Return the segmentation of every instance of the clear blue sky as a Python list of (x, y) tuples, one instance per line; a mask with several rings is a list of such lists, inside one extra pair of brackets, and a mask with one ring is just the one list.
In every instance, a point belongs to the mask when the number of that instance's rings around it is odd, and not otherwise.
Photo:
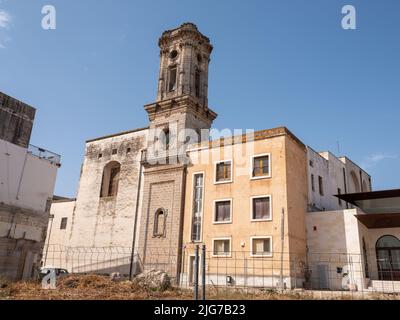
[[(187, 21), (194, 22), (204, 34), (210, 37), (215, 47), (210, 71), (209, 96), (210, 106), (220, 114), (214, 126), (218, 128), (246, 128), (262, 129), (285, 125), (307, 144), (320, 151), (329, 150), (337, 154), (340, 140), (340, 153), (361, 164), (373, 177), (375, 189), (400, 187), (400, 137), (399, 130), (400, 108), (400, 0), (346, 0), (261, 0), (257, 1), (173, 0), (146, 0), (141, 1), (123, 0), (0, 0), (0, 45), (0, 90), (35, 106), (38, 110), (31, 143), (61, 154), (63, 166), (59, 171), (56, 194), (75, 197), (86, 139), (148, 125), (148, 120), (142, 105), (155, 101), (159, 62), (158, 38), (164, 30), (173, 28)], [(44, 31), (41, 27), (41, 7), (47, 4), (53, 4), (57, 10), (57, 31)], [(357, 31), (346, 31), (341, 28), (341, 8), (348, 3), (357, 8)]]

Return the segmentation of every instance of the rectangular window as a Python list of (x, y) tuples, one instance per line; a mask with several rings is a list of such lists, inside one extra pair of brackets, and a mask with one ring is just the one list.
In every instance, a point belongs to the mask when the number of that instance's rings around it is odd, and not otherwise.
[(314, 174), (311, 174), (311, 183), (312, 191), (315, 192), (315, 181)]
[(270, 177), (270, 155), (263, 155), (261, 156), (257, 156), (253, 158), (252, 171), (252, 178), (257, 178)]
[(194, 177), (193, 203), (192, 222), (192, 231), (191, 238), (193, 242), (197, 242), (201, 241), (202, 218), (203, 206), (204, 184), (204, 178), (203, 174), (195, 174)]
[(231, 240), (228, 238), (224, 239), (214, 239), (213, 242), (213, 255), (216, 256), (229, 256), (231, 253)]
[(196, 97), (200, 97), (200, 72), (201, 71), (197, 70), (195, 76), (195, 91)]
[(320, 175), (319, 178), (319, 192), (322, 197), (324, 194), (323, 183), (323, 179)]
[(169, 76), (168, 91), (171, 92), (175, 91), (177, 87), (177, 68), (175, 67), (169, 69)]
[(251, 241), (251, 255), (254, 256), (261, 256), (259, 257), (266, 256), (272, 256), (272, 237), (253, 237)]
[[(338, 199), (338, 202), (339, 206), (342, 206), (342, 201), (339, 197)], [(338, 188), (338, 195), (341, 195), (342, 193), (342, 192), (340, 188)]]
[(224, 161), (216, 164), (216, 183), (220, 183), (231, 182), (232, 180), (232, 161)]
[(252, 204), (252, 220), (271, 220), (271, 197), (269, 196), (265, 196), (261, 197), (255, 197), (251, 199), (252, 201), (251, 206)]
[(214, 223), (230, 223), (231, 221), (231, 200), (221, 200), (215, 202), (215, 210)]
[(67, 226), (67, 224), (68, 218), (62, 218), (60, 228), (60, 230), (66, 230)]

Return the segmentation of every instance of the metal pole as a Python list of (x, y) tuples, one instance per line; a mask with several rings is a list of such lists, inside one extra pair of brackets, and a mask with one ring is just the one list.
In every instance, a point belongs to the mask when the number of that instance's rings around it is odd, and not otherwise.
[[(141, 187), (143, 168), (143, 155), (147, 154), (142, 149), (141, 154), (139, 173), (137, 191), (136, 198), (136, 202), (135, 213), (133, 231), (132, 247), (131, 250), (130, 264), (129, 279), (132, 280), (133, 278), (133, 270), (135, 253), (136, 239), (137, 229), (139, 210), (139, 204), (141, 191)], [(135, 270), (135, 274), (136, 272), (138, 270)]]
[(47, 243), (45, 256), (44, 263), (43, 267), (46, 267), (47, 263), (48, 252), (50, 244), (50, 240), (52, 231), (54, 217), (55, 217), (54, 215), (50, 215), (49, 217), (51, 221), (50, 225), (50, 229), (48, 235), (48, 239)]
[(202, 250), (202, 300), (205, 301), (206, 299), (206, 245), (203, 245)]
[(285, 211), (286, 210), (282, 209), (281, 222), (281, 258), (280, 277), (280, 281), (281, 291), (285, 290), (284, 289), (283, 276), (283, 272), (284, 254), (284, 225)]
[(195, 256), (194, 275), (194, 298), (197, 302), (198, 301), (199, 295), (199, 245), (197, 245), (195, 251)]

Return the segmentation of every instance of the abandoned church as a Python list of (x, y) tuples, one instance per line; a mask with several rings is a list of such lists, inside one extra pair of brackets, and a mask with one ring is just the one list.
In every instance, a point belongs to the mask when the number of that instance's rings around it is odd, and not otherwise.
[[(164, 32), (159, 40), (160, 54), (160, 68), (156, 101), (144, 106), (150, 122), (146, 127), (88, 140), (76, 199), (54, 198), (43, 252), (44, 264), (67, 269), (71, 272), (118, 272), (129, 275), (152, 269), (165, 271), (179, 284), (193, 283), (194, 252), (197, 245), (206, 245), (206, 282), (221, 285), (267, 287), (282, 283), (288, 288), (314, 287), (320, 289), (367, 289), (385, 285), (386, 280), (400, 281), (400, 193), (373, 193), (370, 175), (346, 157), (337, 157), (329, 152), (316, 152), (301, 141), (289, 130), (283, 127), (213, 139), (210, 130), (217, 114), (208, 104), (209, 65), (213, 48), (211, 42), (191, 23), (185, 23), (178, 28)], [(361, 203), (363, 199), (371, 199), (365, 206)], [(367, 204), (377, 206), (368, 211)], [(385, 206), (387, 198), (393, 202)], [(400, 290), (400, 286), (389, 289)]]

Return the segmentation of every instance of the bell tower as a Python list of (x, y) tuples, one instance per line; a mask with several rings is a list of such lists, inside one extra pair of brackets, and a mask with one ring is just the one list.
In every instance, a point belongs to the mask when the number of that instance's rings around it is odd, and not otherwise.
[(174, 98), (185, 95), (190, 95), (205, 109), (208, 105), (208, 71), (211, 53), (213, 49), (209, 39), (200, 33), (195, 25), (191, 23), (186, 23), (176, 29), (164, 32), (159, 41), (160, 53), (160, 70), (157, 101), (159, 102), (168, 99)]
[(211, 53), (213, 49), (209, 39), (199, 32), (196, 26), (191, 23), (185, 23), (178, 28), (164, 32), (159, 40), (160, 54), (160, 66), (157, 97), (156, 102), (145, 106), (145, 110), (148, 112), (150, 124), (149, 142), (147, 156), (149, 160), (156, 160), (176, 158), (185, 153), (187, 144), (198, 142), (202, 139), (208, 139), (207, 130), (218, 115), (208, 107), (208, 72)]
[(191, 23), (185, 23), (178, 28), (164, 32), (159, 40), (160, 54), (160, 67), (157, 97), (156, 102), (144, 106), (148, 114), (150, 125), (148, 137), (148, 146), (142, 160), (144, 171), (143, 193), (140, 225), (138, 254), (144, 269), (153, 269), (155, 263), (154, 259), (158, 259), (157, 264), (173, 278), (179, 279), (181, 261), (183, 220), (186, 178), (187, 158), (185, 158), (187, 146), (203, 139), (208, 139), (208, 131), (217, 115), (208, 106), (208, 71), (212, 46), (209, 39), (200, 33), (195, 25)]

